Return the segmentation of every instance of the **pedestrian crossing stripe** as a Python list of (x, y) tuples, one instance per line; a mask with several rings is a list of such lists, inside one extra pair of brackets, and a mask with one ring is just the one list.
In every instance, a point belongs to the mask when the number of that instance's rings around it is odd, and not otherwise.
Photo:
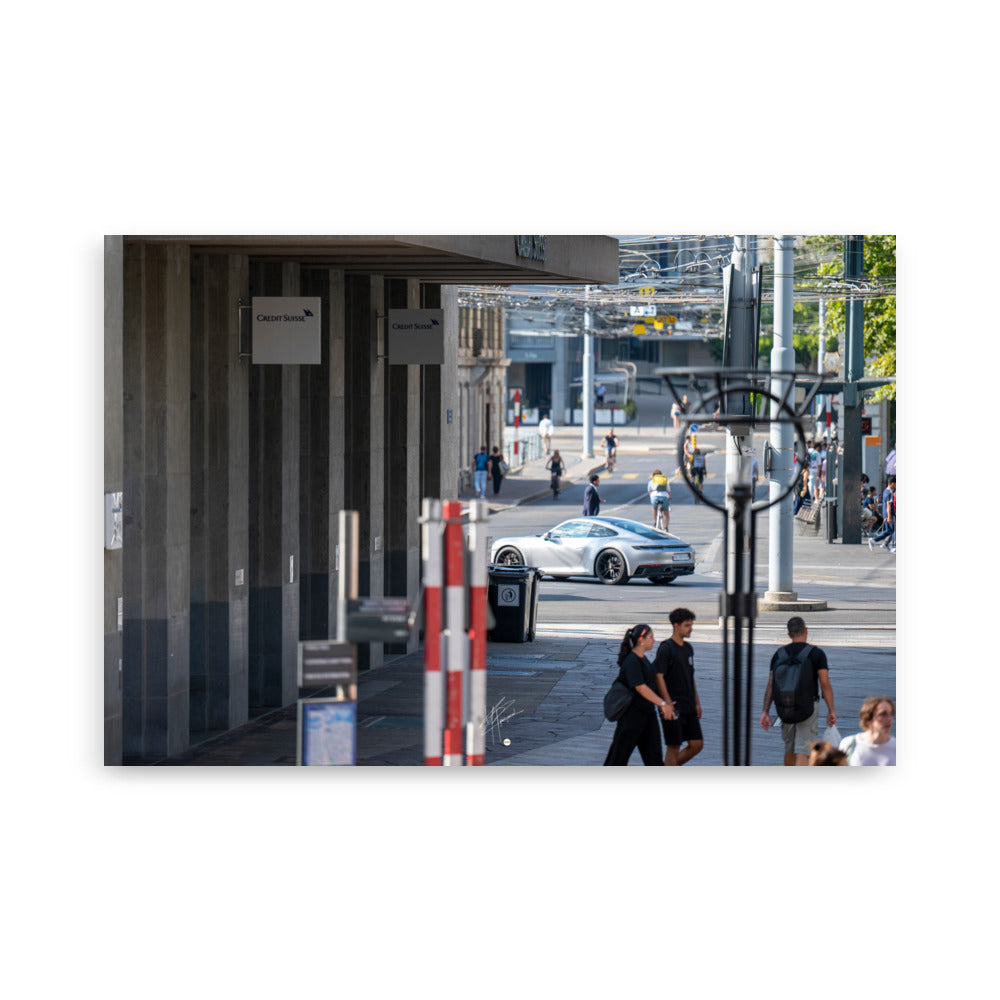
[(627, 474), (623, 474), (622, 478), (626, 479), (630, 479), (634, 480), (634, 479), (638, 478), (639, 473), (629, 473)]

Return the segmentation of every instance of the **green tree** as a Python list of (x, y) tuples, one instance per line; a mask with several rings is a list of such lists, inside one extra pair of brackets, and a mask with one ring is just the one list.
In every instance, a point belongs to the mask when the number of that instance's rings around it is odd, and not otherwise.
[[(892, 290), (883, 295), (864, 299), (864, 349), (866, 360), (865, 373), (872, 376), (888, 377), (896, 375), (896, 303), (895, 288), (896, 266), (896, 235), (874, 235), (864, 237), (864, 280), (876, 282)], [(826, 319), (827, 337), (832, 334), (843, 335), (845, 328), (845, 298), (839, 297), (827, 300)], [(842, 275), (844, 267), (842, 253), (839, 259), (826, 260), (817, 266), (817, 275)], [(896, 400), (896, 384), (892, 383), (872, 392), (872, 400)], [(844, 237), (821, 236), (807, 238), (806, 244), (829, 244)]]

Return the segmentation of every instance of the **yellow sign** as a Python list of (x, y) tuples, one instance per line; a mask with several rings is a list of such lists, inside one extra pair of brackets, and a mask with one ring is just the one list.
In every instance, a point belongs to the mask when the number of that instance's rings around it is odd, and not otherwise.
[(865, 436), (865, 446), (876, 446), (881, 444), (882, 440), (881, 436), (877, 435), (878, 436)]
[(644, 324), (635, 324), (633, 328), (634, 335), (639, 336), (644, 335), (646, 329)]
[(639, 289), (639, 294), (645, 296), (651, 296), (656, 294), (656, 287), (646, 286)]
[(662, 321), (658, 320), (654, 320), (653, 325), (654, 329), (658, 330), (662, 330), (664, 325)]
[(664, 321), (668, 324), (673, 325), (678, 322), (677, 317), (673, 315), (669, 315), (664, 317)]

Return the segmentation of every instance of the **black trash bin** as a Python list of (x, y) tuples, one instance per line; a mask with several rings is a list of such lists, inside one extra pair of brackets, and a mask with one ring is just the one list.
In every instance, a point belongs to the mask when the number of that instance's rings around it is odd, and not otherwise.
[(824, 501), (824, 507), (823, 516), (826, 523), (826, 539), (829, 544), (835, 542), (838, 536), (837, 525), (837, 514), (838, 510), (836, 497), (827, 497)]
[(519, 566), (505, 566), (490, 564), (488, 568), (488, 600), (495, 622), (494, 628), (487, 633), (490, 641), (511, 642), (534, 641), (537, 615), (538, 593), (538, 582), (542, 574), (535, 567)]

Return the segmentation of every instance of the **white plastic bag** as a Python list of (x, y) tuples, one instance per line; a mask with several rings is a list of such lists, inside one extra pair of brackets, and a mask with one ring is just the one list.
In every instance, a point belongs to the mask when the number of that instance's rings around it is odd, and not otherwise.
[(823, 741), (828, 743), (835, 748), (839, 748), (842, 738), (836, 726), (827, 726), (823, 734), (822, 739)]

